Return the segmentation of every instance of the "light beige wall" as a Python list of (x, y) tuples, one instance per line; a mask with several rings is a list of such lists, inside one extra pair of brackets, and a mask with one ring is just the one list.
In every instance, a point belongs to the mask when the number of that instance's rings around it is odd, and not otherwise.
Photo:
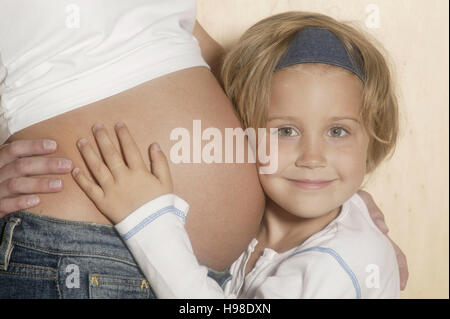
[(366, 188), (375, 198), (385, 215), (392, 237), (407, 255), (410, 275), (407, 288), (402, 294), (402, 298), (449, 298), (449, 194), (449, 147), (449, 111), (449, 44), (448, 40), (449, 20), (449, 2), (445, 0), (370, 0), (198, 0), (198, 19), (205, 29), (220, 43), (227, 48), (251, 25), (261, 19), (277, 13), (293, 10), (320, 12), (341, 20), (352, 21), (371, 34), (383, 44), (395, 66), (401, 112), (401, 135), (398, 147), (392, 159), (384, 164), (367, 182)]

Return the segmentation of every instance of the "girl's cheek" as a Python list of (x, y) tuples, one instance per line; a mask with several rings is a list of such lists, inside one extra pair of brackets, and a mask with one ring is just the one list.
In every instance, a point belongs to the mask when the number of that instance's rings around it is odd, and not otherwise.
[(287, 166), (288, 166), (291, 162), (294, 166), (296, 161), (300, 154), (299, 155), (298, 145), (297, 147), (298, 142), (293, 139), (288, 139), (278, 138), (278, 155), (279, 171), (283, 168)]
[[(269, 175), (277, 174), (281, 173), (281, 172), (292, 164), (295, 165), (295, 162), (298, 155), (298, 152), (295, 145), (292, 141), (286, 141), (286, 139), (278, 138), (277, 143), (277, 149), (275, 150), (271, 149), (268, 140), (266, 146), (266, 151), (267, 157), (273, 158), (272, 157), (273, 154), (268, 152), (276, 152), (277, 158), (277, 163), (276, 172)], [(260, 167), (264, 166), (268, 166), (269, 164), (261, 162), (258, 156), (257, 164), (258, 172)]]
[(342, 177), (359, 178), (365, 174), (366, 161), (367, 155), (366, 157), (367, 150), (364, 144), (358, 143), (342, 143), (331, 148), (328, 156), (329, 164), (333, 166), (339, 172)]

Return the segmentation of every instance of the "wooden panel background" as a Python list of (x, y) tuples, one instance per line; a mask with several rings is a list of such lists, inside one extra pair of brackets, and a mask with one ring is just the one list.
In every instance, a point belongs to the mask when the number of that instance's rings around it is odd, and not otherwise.
[(390, 235), (407, 255), (410, 275), (407, 288), (402, 294), (402, 298), (449, 298), (449, 178), (449, 150), (448, 146), (449, 128), (449, 44), (448, 40), (449, 24), (449, 2), (445, 0), (395, 0), (225, 0), (198, 0), (198, 20), (213, 38), (226, 48), (230, 47), (249, 26), (263, 18), (284, 11), (299, 10), (323, 13), (340, 20), (350, 21), (371, 34), (385, 47), (394, 66), (401, 111), (401, 136), (395, 155), (384, 164), (368, 179), (365, 187), (374, 197), (384, 213), (390, 230)]

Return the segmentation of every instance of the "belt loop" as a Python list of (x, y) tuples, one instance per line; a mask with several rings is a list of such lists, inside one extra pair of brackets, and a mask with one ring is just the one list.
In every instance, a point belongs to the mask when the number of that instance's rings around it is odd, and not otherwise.
[(13, 247), (12, 242), (12, 238), (15, 227), (21, 223), (21, 219), (16, 217), (11, 217), (8, 221), (4, 227), (0, 245), (0, 269), (6, 271), (8, 267), (10, 257)]

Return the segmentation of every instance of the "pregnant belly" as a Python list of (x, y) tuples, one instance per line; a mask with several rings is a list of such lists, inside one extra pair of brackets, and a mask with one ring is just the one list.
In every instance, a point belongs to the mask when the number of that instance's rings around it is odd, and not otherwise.
[[(76, 141), (84, 136), (95, 146), (90, 127), (96, 123), (103, 123), (109, 131), (110, 137), (120, 150), (113, 128), (114, 123), (121, 121), (126, 123), (135, 139), (145, 161), (149, 163), (147, 149), (152, 142), (158, 142), (168, 157), (172, 146), (179, 141), (170, 141), (170, 132), (176, 128), (186, 128), (193, 137), (193, 120), (201, 120), (202, 129), (213, 127), (218, 128), (225, 137), (225, 128), (234, 128), (240, 126), (229, 102), (213, 76), (207, 68), (197, 67), (168, 74), (121, 93), (31, 126), (13, 135), (7, 142), (20, 139), (52, 138), (58, 142), (57, 152), (51, 155), (69, 158), (86, 173), (87, 169), (76, 147)], [(190, 203), (190, 211), (186, 226), (195, 251), (201, 262), (216, 269), (221, 269), (236, 259), (257, 231), (264, 205), (264, 197), (258, 178), (255, 164), (195, 163), (182, 163), (176, 164), (169, 160), (174, 183), (174, 192)], [(69, 220), (107, 224), (111, 223), (98, 210), (76, 184), (70, 175), (61, 176), (64, 183), (64, 191), (54, 194), (42, 194), (40, 206), (28, 210), (33, 213)]]

